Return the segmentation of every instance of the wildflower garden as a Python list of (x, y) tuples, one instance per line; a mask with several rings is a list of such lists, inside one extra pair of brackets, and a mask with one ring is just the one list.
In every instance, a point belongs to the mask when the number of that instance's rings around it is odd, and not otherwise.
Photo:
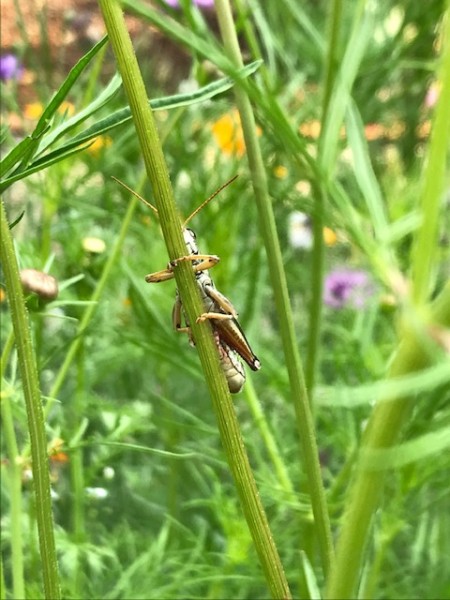
[(449, 261), (450, 5), (448, 0), (429, 2), (198, 0), (105, 0), (3, 4), (0, 66), (2, 134), (1, 143), (1, 598), (97, 599), (450, 598), (450, 302)]

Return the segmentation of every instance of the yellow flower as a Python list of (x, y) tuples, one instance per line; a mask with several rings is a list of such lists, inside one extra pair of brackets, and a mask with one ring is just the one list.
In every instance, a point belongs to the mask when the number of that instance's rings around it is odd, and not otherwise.
[(387, 130), (386, 134), (389, 140), (396, 140), (400, 138), (404, 133), (406, 129), (406, 126), (404, 122), (400, 121), (395, 121), (397, 122), (392, 123), (388, 129)]
[[(42, 103), (37, 102), (26, 104), (24, 108), (24, 118), (31, 120), (35, 120), (39, 119), (44, 111), (44, 107)], [(63, 101), (59, 107), (57, 112), (62, 115), (72, 116), (75, 112), (75, 107), (72, 103), (67, 101)]]
[(33, 102), (35, 103), (29, 103), (25, 105), (24, 110), (24, 116), (26, 119), (33, 120), (37, 120), (42, 114), (44, 109), (42, 103), (38, 102)]
[[(211, 127), (214, 136), (219, 147), (225, 154), (234, 155), (239, 158), (243, 156), (245, 152), (245, 143), (240, 118), (238, 111), (234, 109), (233, 111), (225, 114), (216, 121)], [(256, 130), (257, 135), (261, 135), (261, 130), (258, 126)]]
[(63, 101), (59, 107), (57, 112), (60, 114), (65, 115), (69, 117), (75, 114), (75, 107), (73, 103), (67, 101)]
[(279, 165), (274, 168), (274, 176), (280, 179), (284, 179), (286, 178), (288, 174), (288, 170), (285, 166), (281, 165)]
[(86, 149), (92, 156), (96, 157), (106, 148), (110, 147), (112, 144), (112, 138), (108, 136), (100, 136), (95, 138), (94, 142)]
[(212, 131), (218, 145), (225, 154), (234, 155), (241, 158), (245, 152), (245, 144), (240, 119), (238, 112), (235, 110), (230, 113), (225, 114), (212, 125)]
[(323, 237), (324, 243), (328, 246), (334, 246), (337, 242), (337, 236), (335, 232), (330, 228), (328, 227), (324, 227), (323, 230)]
[(427, 138), (430, 134), (431, 128), (431, 121), (427, 120), (417, 126), (416, 130), (416, 134), (417, 134), (419, 138), (423, 139)]
[(314, 139), (318, 139), (321, 129), (321, 125), (320, 121), (316, 120), (312, 120), (303, 123), (300, 125), (299, 130), (302, 135), (306, 137), (310, 137)]

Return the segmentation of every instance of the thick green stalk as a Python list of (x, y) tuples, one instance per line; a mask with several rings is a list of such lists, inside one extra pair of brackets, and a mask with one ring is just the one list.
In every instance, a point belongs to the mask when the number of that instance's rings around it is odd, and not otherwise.
[[(400, 397), (394, 400), (377, 403), (368, 423), (358, 470), (350, 492), (343, 520), (341, 532), (337, 547), (336, 563), (328, 583), (325, 598), (332, 599), (354, 597), (372, 518), (378, 508), (387, 470), (370, 470), (364, 464), (364, 453), (374, 449), (391, 447), (398, 440), (400, 432), (413, 407), (413, 403), (410, 397)], [(405, 331), (403, 338), (389, 373), (389, 378), (401, 377), (429, 366), (428, 346), (423, 344), (423, 336), (418, 336), (416, 331), (410, 329)], [(450, 284), (448, 284), (435, 304), (430, 321), (435, 325), (450, 326)]]
[[(236, 101), (240, 113), (252, 180), (269, 267), (270, 276), (279, 320), (284, 353), (290, 381), (292, 397), (296, 412), (297, 422), (309, 484), (312, 506), (315, 518), (324, 572), (329, 573), (333, 560), (333, 550), (331, 530), (319, 461), (313, 421), (309, 405), (301, 361), (295, 335), (291, 305), (289, 299), (280, 246), (267, 186), (265, 168), (256, 133), (256, 122), (248, 95), (241, 87), (235, 87)], [(240, 68), (243, 64), (229, 0), (215, 0), (222, 37), (229, 57), (236, 68)]]
[(1, 244), (0, 249), (6, 285), (18, 355), (18, 360), (26, 406), (31, 447), (32, 465), (40, 550), (42, 563), (45, 597), (54, 600), (60, 599), (60, 592), (53, 525), (47, 454), (47, 447), (44, 418), (36, 362), (32, 345), (30, 328), (26, 310), (16, 257), (3, 203), (1, 201)]
[[(191, 323), (198, 351), (215, 410), (222, 441), (247, 521), (272, 594), (276, 598), (290, 598), (290, 593), (280, 560), (269, 529), (267, 519), (261, 503), (240, 432), (232, 401), (219, 362), (217, 350), (208, 323), (196, 324), (196, 319), (204, 310), (191, 266), (186, 262), (180, 262), (175, 271), (175, 277), (185, 309)], [(148, 176), (151, 183), (168, 252), (171, 260), (184, 255), (186, 250), (167, 169), (152, 111), (148, 103), (145, 89), (120, 6), (116, 0), (99, 0), (100, 5), (128, 99)]]
[[(383, 487), (386, 471), (382, 470), (374, 471), (364, 467), (364, 454), (373, 449), (388, 448), (396, 443), (403, 425), (409, 416), (412, 408), (410, 397), (400, 397), (390, 402), (379, 402), (371, 415), (364, 438), (359, 467), (349, 494), (337, 549), (336, 564), (327, 585), (326, 598), (348, 598), (353, 596), (358, 582), (365, 544), (368, 538), (372, 517), (378, 508)], [(449, 41), (450, 13), (448, 9), (444, 19), (448, 31), (443, 34), (444, 43), (441, 79), (442, 83), (441, 96), (434, 120), (429, 152), (429, 160), (425, 166), (425, 181), (422, 202), (422, 222), (417, 235), (413, 266), (412, 294), (414, 302), (423, 303), (431, 293), (430, 274), (434, 263), (433, 259), (438, 242), (438, 229), (437, 225), (438, 209), (444, 190), (444, 176), (450, 118), (450, 45)], [(418, 334), (416, 326), (405, 321), (397, 353), (389, 371), (389, 377), (393, 378), (418, 371), (429, 365), (428, 345), (423, 343), (426, 330)], [(440, 326), (450, 327), (450, 283), (448, 283), (430, 309), (422, 307), (421, 316), (430, 314), (426, 326), (430, 332)], [(424, 256), (418, 256), (419, 248)]]

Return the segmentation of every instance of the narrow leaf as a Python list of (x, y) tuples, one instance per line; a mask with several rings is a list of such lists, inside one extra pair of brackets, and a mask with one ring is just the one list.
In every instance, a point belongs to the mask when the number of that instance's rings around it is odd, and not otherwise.
[(34, 142), (31, 136), (27, 136), (27, 137), (21, 140), (17, 145), (13, 147), (10, 151), (3, 159), (0, 163), (0, 172), (2, 177), (6, 175), (28, 152), (30, 147)]
[(21, 166), (25, 166), (31, 159), (38, 147), (40, 139), (48, 128), (52, 118), (67, 96), (73, 86), (81, 74), (89, 63), (98, 52), (107, 42), (107, 36), (105, 36), (87, 53), (81, 58), (71, 70), (69, 74), (61, 86), (45, 109), (38, 122), (35, 129), (31, 135), (33, 142), (29, 147), (21, 162)]
[(119, 75), (116, 73), (108, 85), (97, 98), (81, 111), (68, 120), (64, 122), (52, 131), (43, 139), (38, 151), (40, 155), (58, 139), (67, 134), (92, 115), (103, 106), (108, 103), (122, 85), (122, 81)]

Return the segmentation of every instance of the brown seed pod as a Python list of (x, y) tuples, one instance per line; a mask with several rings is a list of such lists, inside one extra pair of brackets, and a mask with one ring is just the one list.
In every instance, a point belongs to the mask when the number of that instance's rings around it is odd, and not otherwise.
[(20, 276), (23, 288), (26, 293), (32, 292), (38, 295), (43, 300), (47, 302), (55, 299), (58, 295), (58, 284), (56, 279), (52, 276), (40, 271), (33, 269), (24, 269), (20, 271)]

